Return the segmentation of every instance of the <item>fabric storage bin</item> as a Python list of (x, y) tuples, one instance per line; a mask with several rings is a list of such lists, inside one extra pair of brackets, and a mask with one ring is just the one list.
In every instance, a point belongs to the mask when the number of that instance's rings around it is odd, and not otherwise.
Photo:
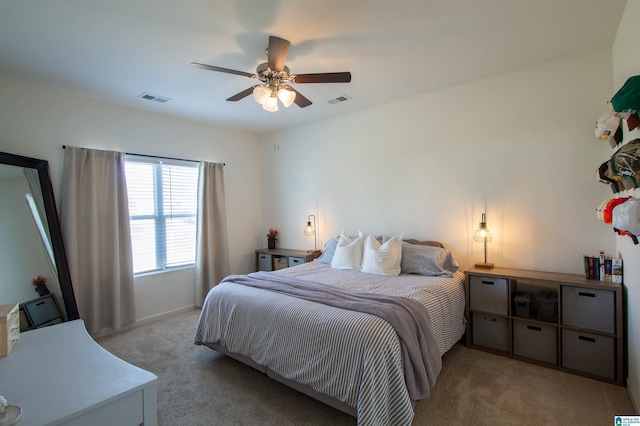
[(507, 279), (501, 278), (496, 278), (484, 276), (471, 276), (469, 285), (470, 309), (502, 315), (508, 315), (509, 301)]
[(562, 367), (578, 371), (613, 380), (615, 380), (615, 340), (613, 337), (581, 332), (574, 330), (562, 329)]
[(286, 268), (289, 266), (288, 262), (288, 258), (285, 256), (273, 256), (273, 268), (274, 270), (278, 270)]
[(473, 312), (472, 318), (473, 324), (473, 344), (506, 352), (509, 352), (509, 327), (507, 318), (497, 317), (476, 312)]
[(574, 287), (566, 286), (562, 286), (562, 324), (597, 331), (609, 333), (615, 333), (615, 311), (614, 300), (615, 296), (613, 291)]
[(272, 271), (273, 269), (272, 260), (272, 256), (269, 254), (267, 254), (262, 253), (258, 255), (258, 270), (261, 271)]
[(288, 266), (290, 267), (298, 265), (305, 263), (305, 259), (301, 257), (288, 256)]
[(557, 331), (556, 327), (523, 321), (517, 320), (513, 320), (513, 354), (557, 365)]

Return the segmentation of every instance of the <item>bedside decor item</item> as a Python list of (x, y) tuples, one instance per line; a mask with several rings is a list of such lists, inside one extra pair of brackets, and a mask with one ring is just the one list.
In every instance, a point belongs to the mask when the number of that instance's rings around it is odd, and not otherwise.
[[(308, 217), (307, 224), (304, 229), (304, 235), (313, 235), (314, 237), (314, 252), (318, 250), (317, 243), (316, 221), (316, 216), (314, 215), (309, 215)], [(311, 218), (313, 218), (313, 222), (312, 224)]]
[(267, 233), (268, 241), (268, 248), (271, 249), (275, 249), (276, 247), (277, 240), (276, 236), (278, 235), (278, 230), (273, 228), (270, 228), (268, 234)]
[(35, 287), (35, 291), (40, 295), (38, 296), (43, 296), (49, 294), (50, 292), (46, 285), (47, 279), (47, 278), (40, 275), (39, 275), (31, 281)]
[(479, 262), (475, 264), (475, 268), (481, 268), (490, 269), (494, 267), (494, 263), (487, 263), (487, 243), (492, 241), (492, 236), (490, 231), (487, 226), (486, 221), (486, 217), (485, 213), (482, 213), (482, 218), (478, 228), (474, 234), (474, 241), (484, 243), (484, 262)]

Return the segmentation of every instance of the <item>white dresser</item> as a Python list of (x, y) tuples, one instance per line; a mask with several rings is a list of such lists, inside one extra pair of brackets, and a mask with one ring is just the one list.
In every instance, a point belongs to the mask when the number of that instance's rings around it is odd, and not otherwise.
[(22, 407), (22, 419), (17, 426), (65, 425), (118, 426), (157, 426), (157, 403), (156, 386), (157, 378), (154, 374), (134, 366), (111, 354), (96, 343), (87, 332), (82, 319), (26, 332), (22, 334), (9, 355), (0, 359), (0, 394), (6, 398), (9, 404)]

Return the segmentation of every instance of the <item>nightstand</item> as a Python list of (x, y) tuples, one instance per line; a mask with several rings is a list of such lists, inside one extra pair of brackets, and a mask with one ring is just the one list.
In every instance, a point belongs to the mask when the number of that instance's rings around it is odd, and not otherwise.
[(318, 257), (321, 253), (320, 251), (310, 251), (283, 249), (261, 249), (256, 251), (257, 271), (272, 271), (302, 264), (313, 260)]
[(580, 275), (500, 268), (488, 269), (473, 269), (465, 271), (466, 315), (468, 322), (466, 337), (467, 346), (620, 385), (624, 385), (624, 345), (623, 288), (621, 284), (586, 279)]

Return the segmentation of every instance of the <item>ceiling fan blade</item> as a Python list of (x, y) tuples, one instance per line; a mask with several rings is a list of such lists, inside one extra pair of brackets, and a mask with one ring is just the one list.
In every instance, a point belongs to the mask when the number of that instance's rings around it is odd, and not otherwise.
[(227, 101), (231, 101), (234, 102), (242, 99), (253, 93), (253, 91), (256, 86), (253, 86), (241, 92), (226, 99)]
[(268, 57), (268, 67), (273, 71), (279, 72), (283, 70), (285, 65), (286, 59), (290, 45), (289, 41), (273, 36), (269, 36)]
[(320, 73), (304, 74), (294, 75), (290, 77), (290, 81), (294, 83), (300, 84), (309, 83), (349, 83), (351, 80), (351, 72), (334, 72), (332, 73)]
[(296, 93), (296, 98), (295, 96), (294, 102), (298, 107), (303, 108), (304, 108), (312, 104), (312, 103), (309, 99), (304, 96), (299, 92), (292, 87), (291, 86), (287, 86), (286, 85), (287, 89), (291, 90)]
[(232, 74), (253, 78), (257, 78), (256, 74), (249, 73), (226, 68), (193, 62), (190, 65), (207, 70), (215, 71), (220, 72)]

